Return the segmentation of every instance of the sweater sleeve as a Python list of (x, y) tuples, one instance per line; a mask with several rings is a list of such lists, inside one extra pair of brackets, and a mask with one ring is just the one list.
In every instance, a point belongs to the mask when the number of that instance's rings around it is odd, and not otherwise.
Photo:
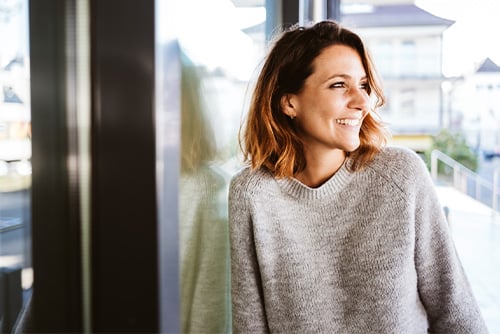
[(233, 333), (269, 333), (266, 319), (263, 295), (259, 269), (254, 241), (251, 215), (246, 188), (237, 177), (232, 180), (229, 191), (229, 211), (230, 233), (231, 255), (231, 288), (233, 327)]
[(431, 333), (452, 333), (457, 334), (474, 333), (479, 334), (488, 332), (476, 301), (457, 254), (444, 214), (443, 209), (440, 204), (428, 171), (419, 157), (412, 166), (417, 174), (414, 181), (416, 187), (415, 208), (415, 230), (416, 234), (415, 259), (418, 278), (418, 289), (421, 300), (426, 310)]
[(223, 177), (209, 168), (205, 169), (199, 168), (196, 173), (185, 175), (181, 178), (179, 198), (180, 202), (180, 223), (179, 227), (181, 263), (181, 333), (230, 333), (229, 276), (229, 244), (227, 216), (220, 211), (219, 194), (225, 186)]

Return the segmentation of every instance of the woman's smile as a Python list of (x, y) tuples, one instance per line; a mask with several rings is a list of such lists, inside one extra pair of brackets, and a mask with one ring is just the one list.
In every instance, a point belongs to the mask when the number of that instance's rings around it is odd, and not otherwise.
[(342, 125), (344, 125), (352, 127), (356, 127), (360, 125), (361, 125), (361, 119), (355, 118), (357, 119), (336, 119), (336, 123)]

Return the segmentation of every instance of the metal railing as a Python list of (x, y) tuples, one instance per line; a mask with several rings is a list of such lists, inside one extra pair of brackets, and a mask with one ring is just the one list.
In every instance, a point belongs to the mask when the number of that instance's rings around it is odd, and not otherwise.
[[(498, 211), (500, 189), (497, 185), (499, 180), (500, 173), (499, 169), (494, 169), (493, 180), (491, 181), (481, 176), (458, 162), (444, 153), (438, 150), (431, 151), (431, 174), (432, 178), (435, 182), (442, 181), (449, 184), (456, 189), (482, 203), (486, 205), (492, 209), (494, 213)], [(443, 177), (439, 178), (439, 161), (444, 164), (445, 171)]]

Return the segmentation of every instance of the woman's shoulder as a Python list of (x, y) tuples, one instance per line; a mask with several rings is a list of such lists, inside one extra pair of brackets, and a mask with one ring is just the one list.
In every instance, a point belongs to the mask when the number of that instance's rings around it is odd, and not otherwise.
[(414, 151), (408, 148), (399, 146), (388, 146), (384, 147), (374, 160), (374, 164), (383, 168), (410, 168), (415, 167), (420, 168), (424, 163), (423, 159)]
[(399, 184), (405, 181), (409, 181), (413, 182), (419, 178), (428, 176), (428, 171), (424, 161), (416, 152), (406, 147), (392, 146), (387, 146), (381, 150), (381, 151), (375, 158), (370, 166), (370, 168), (386, 178), (394, 181)]
[(245, 166), (239, 170), (232, 176), (230, 184), (230, 192), (243, 192), (247, 193), (255, 192), (259, 188), (264, 187), (267, 182), (274, 179), (270, 173), (262, 169), (254, 169), (249, 166)]
[(235, 172), (231, 178), (231, 183), (246, 183), (251, 181), (255, 179), (260, 179), (265, 178), (270, 176), (270, 174), (264, 170), (262, 169), (255, 169), (250, 166), (244, 166)]

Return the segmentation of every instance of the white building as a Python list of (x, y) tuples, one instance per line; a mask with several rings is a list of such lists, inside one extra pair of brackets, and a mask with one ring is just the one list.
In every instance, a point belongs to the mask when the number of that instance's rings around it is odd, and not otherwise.
[(466, 135), (469, 145), (484, 153), (486, 156), (495, 155), (500, 155), (500, 67), (487, 57), (480, 65), (474, 73), (466, 76), (464, 80), (453, 93), (453, 100), (456, 101), (452, 111), (453, 113), (463, 115), (462, 129)]

